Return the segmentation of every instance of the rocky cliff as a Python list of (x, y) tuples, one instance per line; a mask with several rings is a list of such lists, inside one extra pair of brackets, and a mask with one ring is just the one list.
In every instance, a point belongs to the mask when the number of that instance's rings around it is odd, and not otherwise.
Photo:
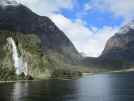
[(82, 62), (88, 66), (91, 67), (89, 66), (96, 68), (101, 68), (117, 70), (120, 69), (124, 69), (133, 68), (134, 62), (134, 21), (131, 21), (131, 22), (124, 26), (113, 36), (108, 40), (104, 49), (102, 53), (99, 57), (96, 58), (88, 57), (84, 59), (83, 60)]
[(121, 28), (119, 32), (114, 35), (114, 36), (109, 39), (103, 52), (101, 56), (101, 57), (105, 58), (110, 56), (111, 59), (122, 59), (130, 61), (134, 61), (133, 58), (134, 60), (134, 50), (133, 52), (134, 48), (134, 21), (130, 22), (132, 23), (129, 23), (125, 26)]
[[(51, 77), (70, 77), (74, 77), (81, 74), (79, 73), (82, 69), (79, 63), (82, 57), (81, 56), (77, 51), (72, 43), (65, 35), (49, 18), (44, 16), (40, 16), (31, 11), (30, 9), (21, 4), (16, 2), (13, 0), (1, 0), (0, 3), (0, 57), (0, 80), (8, 80), (27, 79), (31, 78), (38, 79), (43, 79)], [(24, 74), (28, 75), (28, 77), (24, 77)], [(18, 76), (21, 72), (22, 74)], [(7, 40), (10, 39), (12, 40)], [(26, 69), (24, 68), (27, 67)], [(27, 72), (24, 71), (26, 70)]]
[[(34, 13), (28, 8), (21, 4), (18, 4), (12, 1), (8, 1), (10, 2), (5, 2), (6, 6), (3, 7), (1, 3), (0, 10), (0, 30), (6, 30), (14, 32), (21, 32), (26, 34), (31, 33), (33, 33), (37, 35), (41, 40), (42, 47), (44, 51), (48, 52), (48, 54), (53, 52), (54, 53), (59, 53), (65, 56), (64, 61), (68, 63), (74, 63), (78, 61), (76, 60), (79, 60), (81, 56), (80, 55), (75, 48), (71, 42), (65, 35), (49, 18), (44, 16), (40, 16)], [(7, 1), (9, 0), (5, 0)]]

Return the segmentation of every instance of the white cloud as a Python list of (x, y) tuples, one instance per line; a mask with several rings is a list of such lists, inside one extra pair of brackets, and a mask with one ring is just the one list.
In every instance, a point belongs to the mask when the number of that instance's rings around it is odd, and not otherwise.
[[(121, 16), (125, 18), (125, 20), (130, 20), (134, 18), (134, 12), (133, 14), (134, 10), (134, 0), (92, 0), (92, 2), (89, 2), (88, 6), (89, 5), (90, 5), (92, 9), (96, 9), (104, 11), (109, 11), (113, 13), (115, 17), (116, 16)], [(85, 7), (87, 5), (86, 3)]]
[(86, 3), (84, 7), (85, 12), (86, 11), (90, 11), (92, 8), (92, 6)]
[[(113, 28), (111, 27), (105, 26), (100, 30), (96, 28), (89, 28), (84, 25), (81, 21), (77, 21), (73, 22), (67, 18), (62, 15), (58, 14), (54, 14), (50, 16), (50, 17), (60, 29), (64, 31), (65, 33), (72, 41), (78, 50), (78, 51), (83, 53), (87, 55), (87, 56), (91, 56), (96, 57), (100, 55), (104, 48), (106, 42), (108, 38), (110, 38), (117, 30), (117, 28)], [(97, 32), (95, 33), (90, 29), (92, 29)]]
[[(32, 9), (32, 10), (40, 15), (42, 15), (49, 16), (61, 30), (65, 32), (65, 33), (74, 44), (78, 51), (83, 53), (87, 55), (87, 56), (91, 56), (96, 57), (100, 55), (103, 50), (103, 49), (108, 38), (112, 36), (117, 30), (117, 28), (113, 28), (108, 26), (105, 26), (101, 29), (95, 28), (97, 27), (92, 27), (90, 28), (86, 26), (86, 22), (80, 19), (76, 19), (75, 21), (72, 21), (69, 19), (60, 14), (56, 14), (55, 12), (60, 12), (61, 9), (64, 8), (70, 9), (73, 8), (73, 2), (76, 0), (15, 0), (22, 3)], [(90, 5), (88, 4), (85, 8), (85, 10), (90, 11), (88, 10), (92, 9)], [(113, 1), (115, 1), (115, 0), (111, 0)], [(103, 0), (105, 1), (107, 0)]]
[(8, 0), (11, 1), (18, 1), (16, 2), (21, 3), (27, 6), (32, 9), (32, 10), (40, 15), (44, 15), (47, 16), (52, 13), (59, 12), (61, 12), (59, 11), (63, 8), (66, 8), (71, 9), (73, 6), (73, 0)]

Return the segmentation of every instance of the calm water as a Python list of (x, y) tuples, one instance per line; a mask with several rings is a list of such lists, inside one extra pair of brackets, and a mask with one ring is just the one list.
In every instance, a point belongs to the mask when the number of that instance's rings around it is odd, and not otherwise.
[(107, 75), (109, 74), (99, 75), (89, 76), (82, 78), (78, 80), (57, 80), (39, 81), (24, 82), (8, 83), (3, 84), (5, 83), (0, 84), (0, 101), (134, 101), (134, 72), (132, 72), (130, 73), (113, 74)]

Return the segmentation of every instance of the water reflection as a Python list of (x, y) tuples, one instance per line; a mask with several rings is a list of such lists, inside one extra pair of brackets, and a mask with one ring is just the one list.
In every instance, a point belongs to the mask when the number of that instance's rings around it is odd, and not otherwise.
[(134, 101), (134, 73), (127, 73), (129, 74), (125, 74), (101, 75), (91, 76), (82, 78), (78, 80), (54, 80), (38, 81), (24, 82), (8, 83), (4, 84), (0, 84), (0, 101)]
[(20, 101), (21, 97), (29, 96), (28, 95), (28, 90), (29, 86), (27, 85), (30, 83), (26, 82), (17, 82), (14, 84), (13, 93), (13, 101)]
[(11, 96), (13, 88), (13, 84), (11, 83), (0, 83), (0, 101), (12, 101), (12, 94)]
[(44, 81), (22, 82), (18, 82), (14, 84), (14, 86), (12, 94), (13, 101), (24, 101), (28, 100), (37, 101), (54, 101), (52, 100), (57, 101), (69, 101), (69, 99), (75, 99), (76, 101), (77, 97), (78, 96), (74, 96), (78, 91), (76, 90), (79, 90), (75, 84), (75, 81), (71, 80), (70, 81), (58, 80), (47, 80), (49, 81)]
[(110, 97), (112, 93), (111, 89), (112, 87), (112, 80), (108, 78), (110, 77), (107, 75), (99, 75), (99, 77), (95, 75), (94, 76), (82, 78), (81, 80), (78, 80), (77, 85), (79, 86), (78, 89), (79, 87), (79, 92), (80, 96), (79, 97), (79, 101), (87, 101), (85, 100), (90, 99), (92, 101), (109, 101), (109, 99), (112, 101), (112, 98)]

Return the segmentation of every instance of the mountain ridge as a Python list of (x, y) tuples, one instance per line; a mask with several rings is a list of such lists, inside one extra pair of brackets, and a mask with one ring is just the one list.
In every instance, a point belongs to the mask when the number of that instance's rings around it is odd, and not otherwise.
[(21, 4), (20, 4), (16, 6), (10, 6), (12, 5), (5, 7), (7, 8), (0, 8), (0, 30), (7, 30), (15, 32), (21, 32), (26, 34), (27, 33), (36, 33), (40, 38), (42, 42), (43, 51), (44, 50), (46, 51), (51, 50), (49, 51), (53, 50), (56, 52), (61, 53), (65, 55), (65, 58), (67, 57), (70, 59), (65, 59), (66, 63), (67, 62), (73, 63), (76, 61), (73, 61), (77, 59), (79, 60), (81, 56), (76, 49), (72, 43), (62, 31), (47, 17), (45, 16), (40, 16), (34, 13), (28, 8)]
[[(13, 4), (9, 2), (9, 5), (5, 5), (4, 7), (0, 5), (0, 46), (1, 44), (0, 50), (1, 54), (0, 55), (0, 71), (3, 72), (0, 76), (0, 80), (8, 80), (29, 79), (43, 79), (52, 77), (66, 78), (70, 78), (79, 77), (83, 71), (88, 71), (88, 70), (85, 66), (81, 65), (80, 64), (81, 59), (83, 58), (76, 49), (72, 43), (69, 39), (64, 33), (64, 32), (59, 29), (48, 17), (44, 16), (40, 16), (33, 12), (32, 11), (32, 10), (21, 4), (19, 4), (13, 5)], [(14, 53), (12, 49), (8, 49), (7, 45), (7, 41), (6, 40), (11, 37), (21, 57), (17, 59), (23, 59), (22, 63), (23, 62), (27, 63), (28, 76), (29, 77), (24, 77), (24, 73), (18, 77), (15, 73), (15, 65), (13, 65), (15, 61), (12, 59), (14, 59), (12, 54)]]
[[(16, 46), (20, 52), (21, 55), (27, 62), (30, 69), (30, 76), (34, 77), (35, 78), (44, 78), (44, 74), (48, 74), (47, 77), (51, 75), (54, 77), (59, 76), (59, 77), (71, 75), (71, 76), (80, 75), (80, 72), (90, 72), (95, 73), (93, 72), (107, 71), (112, 70), (127, 69), (133, 66), (134, 64), (134, 51), (133, 53), (134, 47), (134, 21), (126, 25), (120, 29), (120, 31), (113, 36), (108, 40), (104, 49), (102, 53), (99, 57), (95, 58), (91, 57), (83, 57), (76, 49), (70, 40), (64, 33), (64, 32), (59, 29), (54, 22), (50, 21), (52, 20), (45, 16), (40, 16), (30, 10), (30, 9), (23, 5), (19, 3), (10, 2), (6, 2), (9, 4), (4, 7), (0, 5), (0, 35), (1, 35), (0, 39), (1, 39), (0, 43), (3, 47), (0, 47), (0, 52), (4, 54), (0, 54), (0, 59), (5, 62), (0, 62), (2, 68), (4, 66), (9, 68), (13, 65), (11, 59), (11, 52), (10, 55), (6, 48), (5, 52), (4, 53), (4, 48), (6, 44), (6, 38), (11, 37), (14, 39), (14, 43), (16, 43)], [(7, 69), (4, 69), (0, 68), (3, 71), (7, 71)], [(8, 61), (9, 64), (6, 64), (5, 60)], [(13, 73), (13, 70), (8, 73)], [(9, 58), (5, 57), (8, 56)], [(6, 0), (9, 1), (11, 0)]]

